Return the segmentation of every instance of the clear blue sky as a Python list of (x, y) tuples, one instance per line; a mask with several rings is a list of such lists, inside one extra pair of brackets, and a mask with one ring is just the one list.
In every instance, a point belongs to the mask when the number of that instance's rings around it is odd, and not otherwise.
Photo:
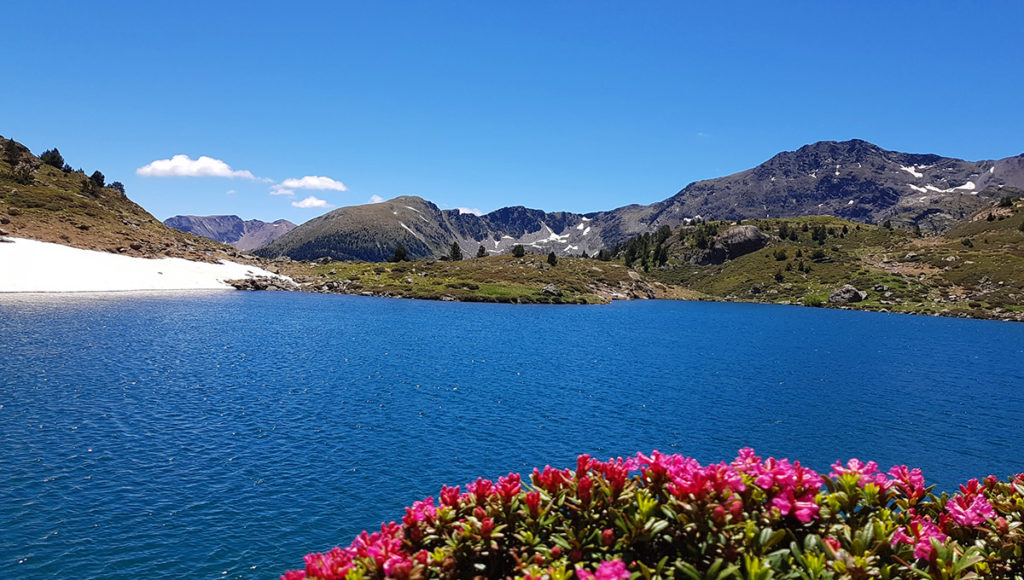
[[(23, 142), (37, 153), (57, 145), (70, 164), (124, 183), (130, 196), (162, 220), (174, 214), (236, 214), (245, 218), (306, 220), (327, 210), (292, 206), (310, 197), (335, 207), (364, 203), (374, 196), (420, 195), (442, 206), (491, 210), (508, 205), (586, 212), (664, 199), (692, 181), (731, 174), (813, 141), (861, 138), (889, 149), (991, 160), (1024, 152), (1024, 2), (768, 2), (691, 4), (683, 2), (275, 2), (44, 2), (5, 3), (0, 134)], [(236, 178), (139, 176), (138, 169), (178, 155), (188, 156), (149, 173), (197, 172), (192, 160), (208, 155), (207, 171), (236, 172)], [(332, 179), (295, 182), (308, 175)], [(270, 195), (274, 187), (292, 195)]]

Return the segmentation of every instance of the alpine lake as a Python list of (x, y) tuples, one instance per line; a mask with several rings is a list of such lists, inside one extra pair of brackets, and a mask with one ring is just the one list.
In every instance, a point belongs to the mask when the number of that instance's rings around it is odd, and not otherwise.
[(603, 459), (656, 450), (691, 455), (702, 462), (728, 461), (748, 445), (764, 456), (789, 457), (826, 474), (834, 461), (852, 458), (919, 467), (938, 492), (991, 473), (1003, 477), (1024, 470), (1024, 324), (752, 304), (657, 301), (618, 302), (605, 306), (538, 306), (458, 303), (278, 292), (0, 295), (0, 578), (275, 578), (289, 568), (301, 568), (303, 554), (348, 544), (359, 532), (402, 517), (405, 507), (448, 486), (545, 466), (572, 467), (581, 452)]

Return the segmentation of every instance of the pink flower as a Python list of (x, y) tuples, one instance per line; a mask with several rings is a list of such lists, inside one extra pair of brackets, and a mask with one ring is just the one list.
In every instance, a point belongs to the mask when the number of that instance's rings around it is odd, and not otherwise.
[(521, 491), (521, 476), (517, 473), (510, 473), (505, 477), (499, 477), (497, 489), (504, 505), (509, 504), (514, 497)]
[(820, 508), (815, 501), (816, 492), (812, 491), (808, 491), (799, 497), (796, 497), (792, 488), (786, 488), (773, 497), (771, 501), (771, 505), (778, 508), (783, 515), (789, 515), (791, 512), (800, 522), (807, 523), (817, 517)]
[(436, 518), (436, 508), (434, 505), (433, 497), (429, 497), (424, 500), (414, 503), (412, 507), (406, 508), (406, 516), (403, 517), (403, 523), (407, 526), (411, 526), (420, 521), (427, 521), (428, 524), (433, 524)]
[(624, 460), (620, 457), (614, 460), (609, 459), (606, 463), (592, 460), (589, 461), (589, 468), (603, 475), (608, 482), (615, 497), (623, 490), (630, 471), (638, 469), (635, 459)]
[(385, 575), (389, 578), (394, 578), (400, 580), (405, 580), (409, 578), (413, 567), (413, 561), (403, 555), (393, 555), (384, 563), (383, 568)]
[(492, 481), (479, 478), (476, 481), (467, 485), (467, 489), (474, 495), (478, 504), (482, 504), (486, 502), (487, 498), (492, 495), (494, 486)]
[(556, 470), (547, 465), (542, 472), (535, 468), (533, 474), (534, 484), (553, 494), (557, 493), (560, 489), (568, 485), (572, 478), (572, 474), (571, 470)]
[(460, 486), (450, 487), (443, 485), (441, 491), (440, 496), (442, 504), (452, 507), (456, 507), (458, 504), (460, 496)]
[(580, 580), (626, 580), (630, 577), (630, 573), (628, 572), (624, 563), (619, 559), (604, 561), (598, 567), (596, 573), (590, 573), (580, 567), (576, 567), (576, 574)]
[(914, 545), (914, 558), (923, 559), (930, 559), (933, 551), (931, 544), (931, 537), (945, 543), (948, 539), (928, 517), (917, 516), (912, 508), (909, 512), (912, 516), (912, 520), (908, 525), (898, 528), (894, 534), (890, 545), (894, 546), (900, 543)]
[(615, 540), (615, 535), (613, 529), (604, 529), (602, 532), (602, 546), (610, 546)]
[(988, 519), (995, 519), (996, 513), (986, 498), (980, 495), (967, 496), (958, 494), (950, 499), (945, 508), (956, 523), (966, 526), (972, 526), (982, 524)]
[(577, 459), (577, 464), (576, 477), (578, 478), (584, 475), (588, 470), (593, 460), (588, 454), (580, 454)]
[(832, 470), (829, 475), (836, 480), (844, 474), (852, 473), (858, 475), (858, 486), (862, 488), (868, 484), (873, 483), (883, 490), (888, 489), (891, 484), (885, 474), (878, 471), (878, 466), (876, 462), (870, 461), (863, 463), (855, 458), (851, 458), (845, 467), (838, 461), (832, 465)]
[(905, 465), (891, 467), (888, 473), (895, 481), (893, 483), (897, 489), (901, 489), (908, 499), (919, 499), (925, 495), (925, 482), (921, 470), (916, 468), (912, 470)]
[(823, 537), (823, 542), (826, 546), (831, 552), (833, 557), (842, 549), (842, 545), (839, 540), (833, 537)]
[(525, 502), (528, 508), (530, 515), (535, 518), (538, 517), (539, 513), (540, 493), (536, 491), (530, 491), (525, 496)]
[(484, 538), (489, 538), (495, 526), (494, 521), (489, 517), (485, 517), (481, 522), (481, 536)]

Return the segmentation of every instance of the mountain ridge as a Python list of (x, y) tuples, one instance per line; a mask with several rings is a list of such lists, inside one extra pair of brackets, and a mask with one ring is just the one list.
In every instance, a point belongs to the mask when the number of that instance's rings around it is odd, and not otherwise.
[(295, 228), (297, 225), (285, 219), (279, 219), (272, 222), (265, 222), (257, 219), (245, 220), (236, 215), (213, 215), (207, 216), (185, 215), (177, 215), (163, 221), (163, 225), (182, 231), (202, 236), (231, 246), (241, 251), (250, 251), (267, 244)]
[(583, 214), (563, 211), (551, 212), (519, 206), (503, 207), (482, 216), (441, 209), (429, 201), (413, 196), (402, 196), (385, 202), (339, 208), (307, 222), (255, 252), (259, 255), (307, 260), (322, 258), (384, 261), (401, 245), (415, 258), (444, 255), (454, 241), (470, 256), (482, 245), (487, 254), (507, 253), (516, 245), (523, 245), (527, 251), (560, 255), (592, 254), (643, 233), (704, 219), (743, 219), (829, 215), (866, 223), (883, 222), (941, 232), (1000, 197), (1001, 186), (1024, 187), (1024, 155), (974, 162), (932, 154), (917, 154), (886, 150), (865, 140), (854, 139), (846, 141), (822, 141), (779, 153), (758, 166), (718, 178), (692, 182), (667, 199), (647, 205), (632, 204), (610, 210)]

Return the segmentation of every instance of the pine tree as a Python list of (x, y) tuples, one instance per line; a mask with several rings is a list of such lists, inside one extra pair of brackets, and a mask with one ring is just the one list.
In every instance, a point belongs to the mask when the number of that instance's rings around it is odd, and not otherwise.
[(407, 261), (407, 249), (402, 245), (397, 246), (393, 255), (389, 260), (391, 262), (398, 263), (396, 262)]
[(480, 245), (476, 254), (476, 257), (479, 258), (485, 257), (488, 255), (487, 251), (483, 245)]
[(512, 251), (512, 255), (517, 258), (521, 258), (525, 256), (525, 249), (523, 245), (518, 244), (513, 247)]
[(40, 155), (40, 160), (44, 163), (53, 167), (60, 169), (64, 166), (64, 160), (57, 148), (54, 148), (46, 151)]
[(449, 259), (452, 261), (461, 261), (463, 258), (463, 254), (460, 246), (457, 241), (452, 243), (449, 254)]
[(548, 264), (552, 266), (553, 267), (557, 265), (557, 257), (553, 251), (548, 254), (547, 259)]

